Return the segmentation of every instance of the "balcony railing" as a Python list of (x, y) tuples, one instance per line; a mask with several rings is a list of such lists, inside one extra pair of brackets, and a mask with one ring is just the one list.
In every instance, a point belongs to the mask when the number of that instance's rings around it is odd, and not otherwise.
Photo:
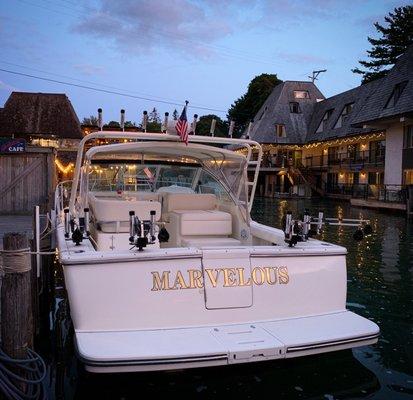
[(336, 166), (341, 168), (342, 167), (349, 169), (358, 169), (366, 167), (374, 167), (383, 166), (385, 159), (384, 154), (373, 154), (369, 151), (359, 151), (351, 153), (347, 152), (343, 153), (329, 154), (318, 156), (313, 156), (307, 157), (303, 160), (303, 164), (307, 167), (312, 168), (318, 168)]
[(333, 194), (346, 195), (354, 198), (358, 198), (368, 200), (374, 200), (393, 203), (405, 203), (407, 191), (405, 186), (401, 185), (366, 184), (335, 184), (327, 183), (324, 191), (328, 194)]

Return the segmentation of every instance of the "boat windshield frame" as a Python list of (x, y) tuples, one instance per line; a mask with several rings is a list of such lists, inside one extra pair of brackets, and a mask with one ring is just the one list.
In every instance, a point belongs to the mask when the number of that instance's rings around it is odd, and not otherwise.
[[(182, 143), (181, 149), (186, 150), (179, 136), (166, 134), (137, 132), (100, 131), (89, 134), (82, 139), (79, 146), (74, 173), (72, 188), (70, 196), (69, 209), (72, 215), (77, 215), (76, 205), (78, 197), (81, 191), (81, 177), (85, 167), (90, 165), (90, 160), (92, 156), (113, 149), (136, 149), (148, 147), (148, 142), (159, 142)], [(228, 191), (237, 203), (250, 211), (254, 197), (262, 155), (262, 148), (257, 142), (246, 139), (236, 139), (204, 136), (190, 135), (188, 139), (189, 145), (188, 150), (192, 149), (197, 150), (202, 149), (203, 153), (208, 150), (212, 153), (221, 154), (225, 157), (240, 161), (240, 165), (243, 163), (242, 167), (246, 185), (246, 200), (240, 201), (239, 199), (242, 188), (241, 184), (237, 195)], [(103, 139), (124, 140), (124, 143), (109, 144), (97, 145), (91, 148), (86, 152), (84, 151), (86, 143), (95, 139)], [(247, 167), (253, 165), (255, 169), (253, 181), (249, 182), (247, 175)], [(209, 173), (222, 184), (222, 179), (205, 169)], [(231, 148), (224, 148), (213, 146), (210, 144), (231, 146)], [(180, 151), (175, 147), (176, 156), (180, 156)], [(238, 154), (234, 151), (239, 151), (243, 149), (245, 154)], [(188, 152), (182, 151), (185, 157), (189, 157)], [(252, 161), (253, 153), (257, 155), (256, 160)], [(224, 184), (224, 188), (228, 190), (228, 186)], [(203, 146), (191, 145), (197, 143)], [(202, 170), (204, 168), (201, 162)]]

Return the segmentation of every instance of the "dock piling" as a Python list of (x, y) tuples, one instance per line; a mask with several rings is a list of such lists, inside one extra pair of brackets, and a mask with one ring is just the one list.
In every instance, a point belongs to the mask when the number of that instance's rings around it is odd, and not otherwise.
[(3, 351), (10, 357), (18, 359), (22, 359), (26, 357), (27, 353), (27, 349), (33, 346), (33, 322), (32, 305), (31, 282), (31, 260), (28, 236), (22, 233), (6, 233), (3, 238), (3, 274), (1, 292), (1, 335)]

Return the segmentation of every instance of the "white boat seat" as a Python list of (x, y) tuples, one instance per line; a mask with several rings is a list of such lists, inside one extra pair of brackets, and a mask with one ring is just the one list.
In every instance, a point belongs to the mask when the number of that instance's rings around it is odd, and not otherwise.
[(158, 201), (136, 200), (126, 200), (122, 198), (109, 198), (103, 199), (90, 194), (89, 199), (89, 205), (96, 221), (103, 232), (111, 233), (128, 232), (129, 230), (129, 211), (134, 211), (136, 216), (142, 220), (150, 220), (150, 213), (152, 210), (156, 211), (155, 220), (159, 220), (161, 216), (161, 203)]
[(225, 247), (238, 246), (242, 245), (240, 241), (236, 239), (227, 237), (206, 237), (198, 236), (196, 237), (182, 238), (182, 246), (187, 247), (194, 247), (198, 248), (207, 247)]
[(171, 221), (176, 219), (179, 226), (179, 231), (181, 236), (197, 236), (220, 235), (232, 235), (232, 219), (231, 214), (222, 211), (214, 210), (176, 210), (171, 213)]
[(163, 204), (164, 208), (164, 212), (169, 213), (173, 211), (182, 210), (212, 210), (216, 209), (217, 205), (217, 197), (213, 194), (202, 194), (180, 193), (169, 193), (165, 195)]

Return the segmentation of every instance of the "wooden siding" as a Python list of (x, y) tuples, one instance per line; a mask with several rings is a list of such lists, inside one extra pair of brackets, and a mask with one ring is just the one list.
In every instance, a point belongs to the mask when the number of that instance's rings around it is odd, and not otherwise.
[(0, 155), (0, 214), (20, 214), (31, 213), (34, 205), (41, 205), (41, 212), (46, 212), (52, 207), (53, 197), (53, 193), (56, 182), (55, 161), (55, 155), (52, 149), (32, 149), (27, 152), (19, 154), (4, 154)]

